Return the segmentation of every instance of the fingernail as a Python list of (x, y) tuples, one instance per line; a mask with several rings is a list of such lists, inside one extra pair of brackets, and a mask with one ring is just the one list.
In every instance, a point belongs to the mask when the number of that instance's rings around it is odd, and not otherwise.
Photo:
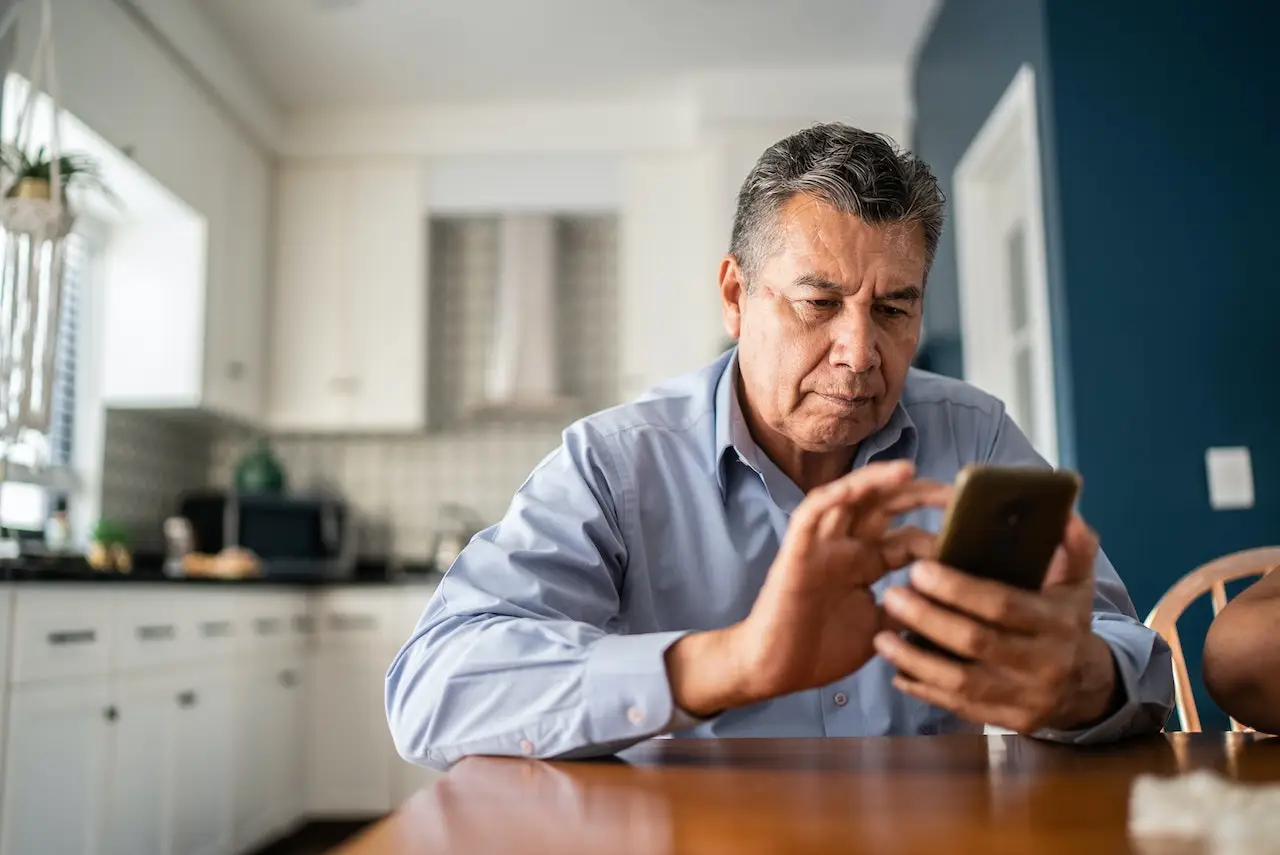
[(904, 591), (897, 587), (887, 588), (884, 594), (884, 605), (887, 610), (891, 612), (898, 612), (902, 611), (906, 604), (906, 596)]
[(924, 562), (917, 562), (912, 565), (910, 572), (910, 578), (912, 582), (924, 584), (928, 584), (936, 579), (936, 570), (931, 563)]
[(873, 645), (879, 653), (884, 654), (892, 650), (897, 639), (894, 634), (886, 631), (877, 632), (873, 639)]

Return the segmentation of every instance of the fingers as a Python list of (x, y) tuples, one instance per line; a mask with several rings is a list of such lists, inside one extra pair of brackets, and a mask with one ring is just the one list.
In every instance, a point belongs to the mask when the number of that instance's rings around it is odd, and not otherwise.
[(953, 490), (952, 486), (928, 479), (918, 479), (908, 483), (876, 506), (869, 509), (855, 520), (854, 535), (859, 537), (880, 538), (897, 516), (923, 507), (944, 508), (950, 500)]
[(891, 531), (880, 540), (881, 559), (886, 569), (896, 569), (915, 561), (933, 558), (937, 536), (914, 526), (904, 526)]
[(901, 674), (911, 674), (910, 681), (937, 689), (973, 703), (1005, 703), (1016, 699), (1016, 684), (1006, 680), (997, 679), (993, 672), (981, 663), (959, 662), (925, 650), (893, 633), (881, 631), (873, 640), (876, 651), (895, 666)]
[(1015, 668), (1032, 667), (1035, 656), (1034, 646), (1028, 637), (1007, 632), (935, 603), (909, 587), (899, 586), (885, 591), (884, 606), (886, 614), (900, 626), (918, 633), (946, 649), (975, 661), (991, 662)]
[[(873, 464), (860, 468), (837, 480), (811, 491), (797, 508), (791, 519), (787, 535), (800, 542), (805, 542), (817, 534), (827, 512), (840, 507), (852, 516), (857, 513), (859, 505), (884, 497), (911, 479), (915, 469), (910, 462), (896, 461), (891, 463)], [(828, 525), (835, 526), (838, 520), (831, 520)]]
[(1056, 632), (1067, 619), (1055, 604), (1039, 592), (1024, 591), (1002, 583), (973, 576), (934, 561), (918, 561), (911, 571), (910, 578), (912, 587), (938, 603), (1003, 629), (1029, 634)]

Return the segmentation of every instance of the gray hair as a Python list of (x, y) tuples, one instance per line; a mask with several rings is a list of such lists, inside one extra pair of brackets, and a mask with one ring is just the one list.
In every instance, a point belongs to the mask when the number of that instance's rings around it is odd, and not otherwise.
[(744, 181), (738, 197), (730, 249), (745, 274), (748, 291), (764, 262), (778, 250), (781, 237), (776, 224), (780, 208), (796, 194), (808, 195), (871, 224), (920, 224), (924, 234), (927, 270), (932, 263), (944, 221), (945, 197), (927, 164), (909, 152), (901, 151), (891, 138), (836, 122), (806, 128), (772, 145), (762, 155)]

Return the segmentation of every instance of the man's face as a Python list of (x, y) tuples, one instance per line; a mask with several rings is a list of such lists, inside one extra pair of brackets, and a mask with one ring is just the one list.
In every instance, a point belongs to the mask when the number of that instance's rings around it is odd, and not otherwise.
[(919, 226), (872, 225), (803, 194), (790, 199), (779, 212), (779, 250), (762, 264), (748, 294), (737, 262), (730, 256), (721, 263), (720, 278), (723, 314), (728, 332), (739, 341), (739, 361), (745, 393), (756, 421), (804, 453), (836, 452), (857, 444), (888, 422), (898, 401), (919, 340), (926, 269), (923, 233)]

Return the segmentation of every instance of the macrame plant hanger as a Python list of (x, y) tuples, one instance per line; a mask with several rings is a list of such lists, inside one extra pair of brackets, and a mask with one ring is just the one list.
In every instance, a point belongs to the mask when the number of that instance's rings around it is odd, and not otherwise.
[[(26, 94), (13, 142), (22, 152), (29, 152), (36, 119), (47, 118), (49, 143), (44, 154), (50, 163), (47, 194), (42, 184), (12, 173), (8, 165), (0, 175), (0, 228), (4, 228), (0, 251), (0, 444), (0, 481), (13, 477), (12, 464), (20, 462), (33, 471), (47, 464), (48, 440), (35, 444), (37, 452), (24, 454), (21, 462), (13, 452), (31, 433), (46, 438), (50, 424), (62, 305), (65, 244), (74, 219), (67, 207), (61, 172), (61, 146), (58, 115), (58, 89), (54, 58), (51, 0), (41, 0), (41, 22)], [(48, 95), (49, 113), (44, 118), (38, 108), (43, 90)]]

